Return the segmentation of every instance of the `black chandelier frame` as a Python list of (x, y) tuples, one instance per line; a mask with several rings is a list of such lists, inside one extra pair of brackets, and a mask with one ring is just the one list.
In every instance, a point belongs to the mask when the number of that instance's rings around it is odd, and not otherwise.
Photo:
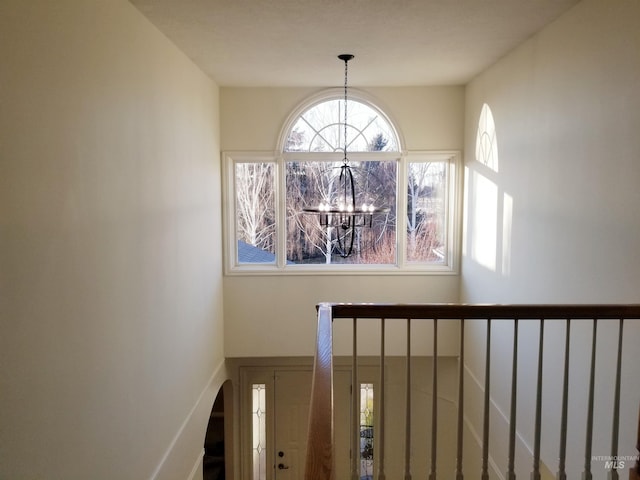
[(373, 214), (389, 213), (390, 209), (364, 204), (358, 208), (356, 204), (356, 184), (347, 154), (347, 119), (347, 96), (348, 62), (355, 57), (350, 54), (342, 54), (337, 57), (345, 63), (344, 104), (344, 154), (343, 163), (340, 167), (339, 184), (340, 197), (336, 206), (330, 202), (326, 204), (322, 203), (317, 207), (302, 209), (306, 213), (316, 215), (322, 228), (329, 229), (336, 228), (337, 246), (339, 255), (345, 259), (353, 253), (356, 228), (373, 227)]

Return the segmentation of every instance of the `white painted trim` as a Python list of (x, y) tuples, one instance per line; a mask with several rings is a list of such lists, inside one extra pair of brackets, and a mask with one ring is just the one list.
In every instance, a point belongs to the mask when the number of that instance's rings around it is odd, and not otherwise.
[[(484, 387), (483, 383), (479, 380), (469, 368), (465, 363), (465, 370), (481, 392), (484, 394)], [(498, 413), (500, 417), (508, 423), (509, 418), (500, 408), (491, 395), (490, 396), (490, 406)]]
[[(490, 404), (493, 409), (497, 412), (499, 418), (501, 419), (508, 425), (510, 420), (509, 416), (502, 410), (494, 400), (490, 394)], [(516, 437), (519, 442), (529, 455), (533, 456), (533, 449), (525, 440), (521, 435), (516, 426)], [(484, 393), (484, 388), (482, 384), (477, 378), (465, 364), (465, 369), (468, 373), (470, 377), (477, 385), (481, 392)]]
[[(490, 408), (494, 410), (497, 414), (497, 418), (500, 418), (505, 424), (509, 425), (509, 418), (505, 412), (501, 409), (490, 395)], [(478, 445), (482, 447), (482, 440), (480, 436), (468, 416), (464, 414), (464, 422)], [(516, 438), (520, 447), (524, 449), (529, 456), (533, 457), (533, 449), (522, 436), (516, 427)], [(484, 388), (483, 384), (475, 375), (465, 362), (464, 367), (465, 371), (481, 393), (484, 394)], [(491, 467), (500, 480), (506, 479), (489, 452), (489, 463)], [(540, 465), (541, 471), (545, 469), (552, 473), (552, 471), (543, 458), (540, 458)]]
[[(397, 222), (396, 226), (397, 244), (396, 264), (382, 265), (336, 264), (303, 265), (289, 265), (285, 263), (286, 245), (285, 197), (280, 193), (286, 190), (285, 180), (283, 172), (283, 163), (288, 157), (298, 155), (289, 153), (234, 151), (222, 152), (223, 192), (223, 230), (224, 272), (226, 276), (316, 275), (459, 275), (462, 252), (462, 224), (463, 174), (462, 155), (459, 150), (425, 150), (400, 153), (394, 152), (377, 152), (377, 158), (394, 160), (398, 162), (398, 175), (397, 184), (398, 192), (406, 191), (406, 177), (407, 164), (411, 162), (430, 161), (449, 162), (449, 189), (447, 215), (447, 236), (446, 240), (447, 256), (447, 264), (414, 263), (406, 261), (406, 203), (398, 193), (396, 200)], [(276, 198), (276, 225), (277, 231), (276, 262), (268, 264), (238, 264), (237, 259), (235, 187), (234, 164), (260, 162), (272, 163), (275, 167), (276, 181), (274, 187)], [(351, 155), (352, 159), (363, 157), (367, 158), (368, 153), (356, 152)], [(304, 159), (315, 158), (315, 154), (304, 152)], [(325, 153), (318, 157), (325, 159), (330, 155)], [(341, 157), (336, 154), (336, 161)]]
[[(482, 448), (482, 438), (467, 415), (464, 415), (464, 422), (478, 445)], [(505, 480), (505, 478), (489, 451), (488, 460), (490, 466), (493, 470), (500, 480)], [(464, 367), (465, 370), (481, 392), (484, 393), (484, 389), (482, 384), (479, 380), (468, 367), (465, 362)], [(500, 410), (491, 397), (490, 398), (490, 404), (499, 414), (499, 415), (505, 419), (507, 418), (501, 410)]]
[(198, 472), (202, 463), (205, 451), (204, 452), (204, 448), (198, 455), (195, 462), (193, 467), (188, 477), (186, 478), (189, 480), (195, 480), (195, 476)]
[[(344, 87), (332, 87), (323, 90), (312, 95), (303, 101), (292, 111), (284, 122), (278, 137), (276, 151), (283, 152), (285, 143), (289, 133), (294, 124), (301, 115), (306, 111), (317, 105), (326, 101), (344, 98)], [(385, 106), (377, 99), (369, 93), (355, 88), (349, 87), (348, 92), (348, 98), (364, 104), (370, 107), (383, 117), (391, 127), (396, 136), (399, 149), (397, 153), (402, 152), (406, 144), (402, 134), (397, 127), (398, 124), (389, 113), (389, 109)]]
[[(464, 417), (464, 422), (472, 436), (476, 442), (479, 447), (482, 448), (482, 440), (480, 436), (476, 430), (471, 422), (465, 414)], [(504, 475), (500, 471), (498, 466), (493, 459), (493, 458), (489, 453), (488, 461), (490, 466), (494, 473), (498, 476), (500, 480), (505, 480)]]
[[(206, 385), (193, 406), (182, 423), (169, 445), (153, 473), (149, 478), (153, 480), (157, 479), (162, 473), (172, 452), (180, 440), (187, 426), (192, 420), (194, 414), (209, 391), (217, 391), (228, 377), (226, 362), (224, 358), (215, 369)], [(204, 436), (202, 440), (204, 441)]]
[[(274, 152), (267, 152), (235, 151), (233, 152), (222, 152), (221, 156), (222, 168), (222, 201), (224, 273), (228, 275), (234, 272), (240, 272), (248, 270), (247, 266), (237, 265), (236, 216), (235, 174), (234, 169), (234, 164), (246, 162), (250, 163), (257, 162), (274, 163), (276, 180), (281, 176), (278, 171), (280, 164), (278, 155)], [(250, 265), (250, 270), (259, 274), (263, 268), (266, 273), (271, 274), (277, 271), (276, 265)], [(279, 186), (277, 180), (274, 186), (276, 198), (280, 197), (278, 193)], [(276, 217), (279, 218), (281, 205), (276, 204)], [(282, 241), (278, 237), (278, 242)]]

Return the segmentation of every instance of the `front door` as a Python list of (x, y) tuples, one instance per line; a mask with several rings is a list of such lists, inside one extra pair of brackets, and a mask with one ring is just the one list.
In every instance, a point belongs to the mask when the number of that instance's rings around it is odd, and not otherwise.
[[(274, 374), (274, 434), (274, 480), (298, 480), (304, 477), (311, 384), (312, 371), (280, 370)], [(336, 465), (336, 478), (348, 478), (349, 466), (349, 440), (348, 442), (350, 419), (350, 373), (346, 371), (334, 371), (334, 397), (335, 413), (334, 426)]]
[(311, 371), (281, 370), (274, 373), (274, 408), (275, 420), (274, 453), (275, 457), (273, 463), (275, 467), (274, 480), (298, 480), (303, 478), (306, 452), (307, 421), (308, 417), (311, 387)]

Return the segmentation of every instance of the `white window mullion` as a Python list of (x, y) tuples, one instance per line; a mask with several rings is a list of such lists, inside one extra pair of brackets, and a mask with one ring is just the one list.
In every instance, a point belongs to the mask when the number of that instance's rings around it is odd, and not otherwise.
[(281, 155), (277, 158), (276, 173), (276, 186), (277, 210), (276, 214), (277, 222), (277, 266), (278, 270), (283, 270), (287, 264), (286, 253), (286, 190), (286, 170), (283, 156)]
[(449, 253), (448, 265), (452, 271), (458, 271), (459, 265), (461, 243), (463, 192), (464, 177), (463, 175), (462, 162), (460, 154), (456, 152), (451, 159), (449, 167), (450, 181), (449, 187), (451, 192), (448, 196), (450, 200), (448, 216), (449, 225), (447, 227)]
[(225, 266), (228, 272), (233, 270), (237, 265), (237, 250), (236, 233), (237, 229), (236, 224), (237, 220), (236, 213), (237, 209), (236, 204), (235, 179), (235, 163), (231, 157), (227, 154), (222, 154), (223, 166), (223, 177), (224, 179), (222, 187), (224, 203), (225, 207), (222, 212), (226, 231), (224, 237)]
[(397, 217), (396, 222), (397, 246), (397, 264), (400, 269), (404, 268), (406, 264), (407, 240), (407, 176), (408, 171), (407, 166), (407, 155), (403, 153), (398, 163), (397, 183), (396, 206)]
[[(319, 262), (323, 249), (321, 228), (337, 228), (316, 222), (311, 223), (313, 213), (303, 213), (302, 209), (316, 208), (330, 197), (336, 206), (343, 202), (329, 187), (336, 177), (324, 171), (342, 167), (343, 151), (333, 149), (343, 137), (343, 121), (340, 109), (342, 94), (341, 89), (330, 89), (308, 99), (288, 117), (279, 138), (276, 151), (258, 152), (223, 152), (223, 209), (225, 274), (256, 275), (288, 274), (309, 275), (364, 274), (368, 275), (403, 274), (457, 274), (460, 253), (463, 174), (460, 151), (404, 151), (401, 135), (385, 112), (375, 107), (375, 101), (362, 92), (352, 91), (352, 103), (348, 120), (349, 164), (355, 173), (360, 167), (364, 181), (359, 184), (355, 174), (356, 204), (366, 204), (393, 210), (392, 176), (395, 175), (395, 225), (377, 213), (371, 227), (358, 227), (357, 234), (351, 232), (348, 220), (342, 219), (345, 239), (355, 238), (353, 264), (336, 257), (329, 264)], [(419, 187), (411, 201), (415, 208), (416, 240), (412, 244), (408, 235), (409, 226), (408, 195), (410, 175)], [(287, 205), (300, 211), (297, 220), (304, 232), (297, 232), (288, 240)], [(292, 264), (287, 261), (287, 241), (296, 242), (301, 243), (290, 246)], [(313, 138), (320, 133), (328, 143), (317, 146)], [(268, 195), (260, 179), (270, 179), (269, 187), (274, 196)], [(287, 179), (289, 171), (292, 197), (288, 200)], [(246, 169), (235, 167), (244, 163), (252, 165)], [(395, 245), (391, 238), (395, 228)]]

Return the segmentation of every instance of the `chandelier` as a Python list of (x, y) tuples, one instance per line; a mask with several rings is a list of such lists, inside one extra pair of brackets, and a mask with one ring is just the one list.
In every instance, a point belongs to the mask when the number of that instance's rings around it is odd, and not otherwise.
[(347, 106), (348, 78), (348, 62), (355, 57), (350, 54), (342, 54), (337, 57), (344, 62), (344, 143), (343, 151), (344, 155), (338, 179), (339, 185), (334, 196), (325, 202), (321, 202), (317, 207), (302, 209), (306, 213), (317, 215), (320, 227), (326, 230), (330, 239), (333, 234), (336, 239), (335, 245), (338, 253), (341, 257), (345, 258), (351, 255), (353, 251), (357, 230), (363, 227), (372, 227), (374, 214), (381, 213), (388, 213), (391, 209), (378, 207), (373, 203), (364, 203), (356, 206), (356, 183), (347, 153), (347, 127), (348, 123)]

